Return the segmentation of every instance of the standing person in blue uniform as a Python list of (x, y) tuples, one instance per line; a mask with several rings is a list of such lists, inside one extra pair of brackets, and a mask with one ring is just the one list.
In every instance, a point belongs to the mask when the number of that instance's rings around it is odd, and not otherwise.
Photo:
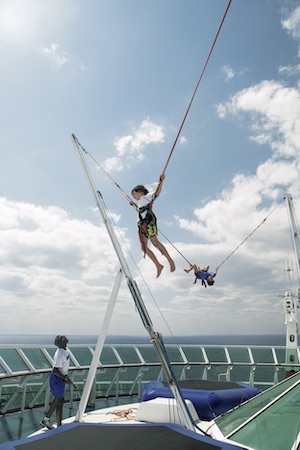
[(208, 272), (210, 266), (206, 266), (206, 267), (202, 269), (198, 266), (194, 264), (190, 265), (189, 269), (184, 269), (185, 272), (188, 273), (192, 270), (194, 270), (195, 278), (194, 285), (197, 281), (197, 279), (201, 279), (203, 285), (206, 287), (206, 282), (209, 286), (213, 285), (215, 281), (214, 278), (215, 277), (217, 273), (217, 269), (213, 272), (212, 273)]
[(158, 184), (154, 192), (149, 192), (144, 185), (138, 185), (132, 189), (131, 193), (134, 199), (137, 200), (137, 204), (133, 203), (137, 210), (139, 215), (138, 224), (138, 231), (142, 249), (153, 262), (156, 266), (157, 270), (157, 277), (159, 277), (164, 267), (158, 260), (153, 252), (148, 247), (148, 239), (150, 239), (151, 243), (160, 251), (162, 255), (166, 257), (169, 263), (171, 272), (175, 271), (175, 263), (164, 246), (158, 239), (157, 220), (155, 215), (152, 210), (152, 205), (154, 201), (159, 195), (162, 189), (163, 179), (164, 181), (166, 175), (162, 174)]
[(56, 409), (56, 415), (57, 427), (61, 426), (62, 418), (62, 413), (64, 401), (64, 397), (66, 385), (73, 385), (73, 382), (68, 377), (70, 354), (67, 348), (68, 338), (63, 335), (57, 335), (53, 343), (58, 347), (53, 358), (53, 368), (49, 380), (51, 393), (54, 397), (47, 414), (40, 423), (43, 426), (52, 429), (53, 427), (50, 422), (50, 418)]

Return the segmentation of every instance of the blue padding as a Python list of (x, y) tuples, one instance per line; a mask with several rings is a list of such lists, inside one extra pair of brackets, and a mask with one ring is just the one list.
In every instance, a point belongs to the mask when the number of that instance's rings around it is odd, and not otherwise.
[[(226, 412), (261, 392), (260, 390), (251, 387), (243, 383), (235, 383), (237, 387), (231, 389), (207, 390), (182, 388), (181, 392), (184, 398), (192, 402), (197, 412), (200, 419), (205, 420), (210, 420)], [(146, 401), (160, 397), (165, 398), (174, 398), (171, 389), (164, 386), (162, 382), (158, 381), (146, 383), (141, 394), (141, 401)], [(224, 382), (220, 382), (220, 386), (224, 386)], [(203, 380), (200, 381), (203, 385)]]

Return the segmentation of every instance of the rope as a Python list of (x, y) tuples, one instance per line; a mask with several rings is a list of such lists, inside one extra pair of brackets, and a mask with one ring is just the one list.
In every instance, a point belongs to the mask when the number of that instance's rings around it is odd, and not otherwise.
[(179, 250), (164, 234), (161, 230), (158, 229), (158, 230), (162, 235), (169, 243), (182, 257), (191, 267), (192, 264), (191, 263)]
[(191, 99), (184, 116), (176, 137), (172, 147), (164, 168), (162, 174), (165, 174), (168, 165), (176, 145), (184, 125), (186, 119), (195, 97), (197, 91), (205, 71), (209, 61), (215, 45), (226, 17), (228, 11), (232, 0), (229, 0), (228, 4), (219, 27), (208, 55), (200, 76), (197, 83), (193, 93)]
[(280, 200), (280, 201), (271, 211), (263, 221), (246, 237), (230, 254), (217, 266), (215, 270), (217, 271), (237, 250), (250, 238), (259, 227), (265, 223), (267, 219), (274, 211), (285, 198), (284, 198)]
[(94, 162), (96, 166), (100, 168), (108, 179), (112, 182), (113, 185), (118, 188), (121, 193), (126, 199), (130, 204), (132, 206), (136, 209), (136, 205), (133, 201), (129, 196), (120, 186), (107, 172), (85, 148), (80, 144), (77, 138), (73, 135), (76, 140), (78, 145), (85, 154)]

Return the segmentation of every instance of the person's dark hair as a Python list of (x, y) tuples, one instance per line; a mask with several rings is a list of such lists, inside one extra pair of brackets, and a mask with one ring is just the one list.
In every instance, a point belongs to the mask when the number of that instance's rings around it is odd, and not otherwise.
[(132, 194), (135, 190), (135, 192), (140, 192), (144, 195), (148, 194), (149, 192), (145, 187), (144, 185), (138, 185), (134, 187), (131, 192)]
[(59, 348), (63, 348), (65, 343), (67, 342), (65, 341), (68, 341), (65, 335), (57, 335), (54, 341), (54, 344)]
[(206, 281), (208, 285), (212, 286), (213, 285), (215, 281), (213, 280), (209, 280), (207, 279)]

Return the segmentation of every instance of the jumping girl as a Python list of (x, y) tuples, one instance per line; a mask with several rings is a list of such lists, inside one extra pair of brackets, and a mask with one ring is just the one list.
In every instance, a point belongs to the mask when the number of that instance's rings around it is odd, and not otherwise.
[(137, 204), (134, 204), (138, 213), (138, 231), (142, 249), (154, 263), (157, 269), (157, 277), (159, 277), (164, 267), (158, 260), (153, 252), (148, 247), (148, 239), (150, 239), (151, 243), (160, 251), (162, 255), (166, 257), (169, 263), (171, 272), (175, 271), (175, 265), (167, 250), (162, 243), (158, 239), (157, 220), (152, 210), (152, 205), (154, 201), (159, 195), (162, 189), (163, 180), (165, 179), (165, 175), (161, 174), (159, 182), (154, 192), (150, 192), (142, 185), (138, 185), (132, 189), (131, 193), (134, 199), (137, 200)]

